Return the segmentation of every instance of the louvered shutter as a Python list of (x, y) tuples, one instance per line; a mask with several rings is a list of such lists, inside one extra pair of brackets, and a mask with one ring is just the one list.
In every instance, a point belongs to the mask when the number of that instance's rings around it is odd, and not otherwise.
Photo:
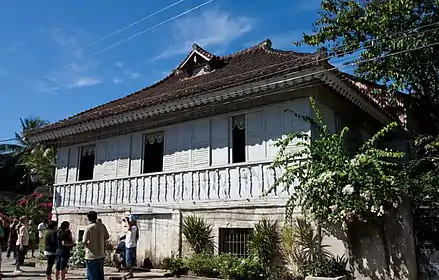
[(131, 161), (130, 166), (131, 164), (130, 171), (130, 175), (137, 175), (141, 174), (142, 151), (144, 146), (143, 139), (143, 135), (141, 134), (133, 134), (131, 137)]
[(117, 138), (111, 138), (107, 140), (106, 153), (106, 158), (104, 166), (104, 178), (114, 178), (116, 177), (117, 157)]
[(107, 142), (103, 141), (96, 144), (96, 149), (95, 154), (96, 152), (95, 166), (94, 171), (93, 178), (98, 180), (100, 179), (104, 179), (105, 177), (105, 168), (106, 158)]
[(191, 143), (192, 139), (191, 134), (191, 128), (189, 123), (184, 123), (177, 125), (177, 148), (175, 154), (175, 170), (187, 170), (190, 166)]
[(67, 178), (68, 162), (69, 152), (69, 148), (59, 148), (57, 151), (57, 156), (56, 163), (57, 167), (56, 174), (56, 184), (62, 184), (66, 182)]
[(275, 159), (276, 155), (277, 155), (278, 149), (275, 144), (282, 136), (282, 109), (278, 107), (273, 106), (264, 110), (265, 132), (266, 158), (271, 159)]
[(192, 123), (192, 168), (198, 168), (207, 167), (209, 164), (209, 155), (210, 123), (210, 119), (201, 119), (203, 120), (196, 121)]
[(164, 133), (164, 141), (165, 141), (164, 145), (163, 170), (164, 172), (173, 171), (175, 170), (175, 155), (177, 143), (177, 130), (176, 126), (172, 126), (167, 128)]
[(215, 118), (211, 120), (211, 165), (224, 165), (229, 163), (229, 118), (225, 117)]
[(119, 137), (117, 142), (118, 144), (117, 150), (118, 154), (117, 159), (117, 172), (116, 176), (119, 177), (129, 176), (130, 160), (130, 136), (128, 135), (123, 135)]
[(246, 153), (248, 161), (254, 161), (263, 160), (265, 157), (265, 150), (264, 148), (265, 144), (263, 115), (263, 111), (259, 111), (255, 112), (247, 113), (246, 129), (246, 143), (247, 153)]
[(77, 175), (79, 159), (79, 147), (71, 147), (69, 150), (69, 162), (68, 175), (68, 179), (67, 177), (68, 182), (73, 182), (77, 181)]

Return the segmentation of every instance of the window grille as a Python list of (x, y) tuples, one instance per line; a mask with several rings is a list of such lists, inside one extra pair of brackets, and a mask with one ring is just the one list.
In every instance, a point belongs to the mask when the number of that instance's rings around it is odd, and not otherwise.
[(252, 229), (250, 228), (219, 228), (219, 253), (228, 253), (236, 257), (247, 257), (249, 254), (249, 250), (248, 248), (250, 236)]

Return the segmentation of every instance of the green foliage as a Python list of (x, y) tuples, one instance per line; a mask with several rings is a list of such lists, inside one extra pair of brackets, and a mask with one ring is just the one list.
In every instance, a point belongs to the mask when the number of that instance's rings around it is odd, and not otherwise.
[(41, 145), (37, 145), (28, 153), (23, 155), (21, 160), (21, 164), (24, 165), (29, 172), (35, 172), (37, 177), (38, 181), (45, 186), (50, 186), (54, 183), (55, 161), (55, 149), (52, 147), (46, 147)]
[(184, 259), (180, 257), (174, 253), (172, 253), (170, 257), (163, 259), (162, 263), (163, 269), (170, 271), (172, 274), (177, 275), (182, 275), (187, 274), (187, 269), (185, 265)]
[(211, 254), (203, 253), (196, 253), (186, 260), (185, 265), (187, 268), (197, 276), (212, 277), (217, 277), (219, 276), (219, 272), (217, 268), (217, 264), (215, 259)]
[(44, 253), (46, 246), (46, 237), (47, 231), (43, 231), (42, 236), (39, 241), (39, 245), (38, 251), (39, 249), (39, 254), (38, 258), (42, 260), (45, 260), (46, 258)]
[(349, 273), (346, 269), (347, 263), (347, 259), (343, 256), (340, 257), (323, 258), (319, 260), (313, 261), (305, 261), (300, 267), (300, 271), (302, 275), (306, 276), (310, 275), (316, 277), (337, 277), (342, 276), (349, 275)]
[(185, 218), (182, 225), (182, 233), (193, 251), (197, 254), (205, 253), (212, 254), (213, 252), (214, 246), (212, 230), (212, 226), (207, 224), (203, 219), (193, 215)]
[(85, 250), (84, 246), (82, 242), (78, 242), (77, 244), (78, 245), (74, 247), (72, 251), (72, 255), (70, 259), (70, 264), (75, 268), (84, 268), (85, 266)]
[(357, 75), (371, 82), (379, 82), (389, 85), (390, 92), (397, 90), (406, 90), (411, 94), (412, 100), (420, 108), (416, 112), (422, 133), (436, 135), (439, 130), (439, 98), (438, 94), (439, 82), (439, 48), (438, 44), (405, 54), (383, 57), (383, 56), (430, 45), (436, 43), (439, 35), (439, 14), (436, 9), (439, 5), (439, 0), (389, 0), (385, 1), (377, 0), (322, 0), (319, 18), (315, 23), (313, 33), (304, 35), (304, 43), (314, 46), (326, 46), (329, 50), (330, 55), (337, 55), (342, 56), (346, 53), (353, 53), (361, 47), (366, 48), (361, 50), (360, 57), (356, 59), (359, 63), (355, 71)]
[(277, 222), (269, 220), (264, 218), (255, 225), (254, 230), (250, 238), (249, 243), (250, 254), (259, 258), (264, 266), (269, 267), (271, 266), (276, 257), (279, 252), (280, 234), (278, 228)]
[[(292, 194), (287, 206), (287, 218), (288, 220), (297, 204), (302, 210), (311, 214), (314, 219), (321, 223), (328, 222), (332, 223), (345, 222), (355, 219), (366, 220), (371, 217), (378, 217), (383, 215), (400, 204), (404, 189), (396, 184), (399, 173), (399, 163), (405, 154), (377, 148), (378, 140), (397, 127), (397, 123), (391, 123), (379, 131), (370, 139), (355, 153), (351, 154), (346, 152), (346, 133), (350, 130), (346, 127), (339, 133), (331, 133), (324, 122), (313, 98), (309, 98), (317, 117), (317, 121), (308, 116), (304, 116), (293, 113), (296, 117), (309, 121), (318, 133), (317, 137), (313, 137), (303, 132), (293, 133), (284, 139), (278, 141), (277, 145), (280, 149), (272, 168), (282, 168), (286, 171), (275, 182), (274, 187), (284, 185)], [(286, 148), (294, 139), (298, 139), (297, 145), (304, 148), (293, 152), (287, 152)]]
[(197, 276), (208, 277), (220, 277), (226, 279), (246, 280), (255, 279), (265, 279), (266, 274), (264, 266), (260, 259), (256, 257), (240, 258), (234, 257), (228, 254), (223, 254), (215, 257), (209, 254), (195, 254), (185, 260), (185, 267), (190, 271)]

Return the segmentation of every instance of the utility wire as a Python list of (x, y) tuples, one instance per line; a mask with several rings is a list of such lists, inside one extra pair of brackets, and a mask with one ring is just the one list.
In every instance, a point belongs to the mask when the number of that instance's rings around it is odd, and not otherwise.
[[(390, 54), (385, 55), (378, 57), (365, 60), (361, 61), (356, 61), (351, 63), (347, 63), (339, 66), (321, 70), (315, 71), (301, 75), (275, 82), (267, 83), (265, 84), (247, 88), (245, 89), (246, 91), (255, 89), (259, 89), (262, 87), (273, 86), (290, 81), (304, 79), (308, 77), (320, 74), (328, 73), (363, 63), (376, 61), (383, 58), (388, 57), (396, 56), (402, 54), (420, 50), (426, 48), (434, 46), (439, 45), (439, 41), (435, 41), (437, 42), (415, 48), (404, 50)], [(273, 92), (269, 93), (262, 93), (258, 95), (252, 95), (253, 99), (262, 96), (269, 96), (278, 94), (278, 92)], [(243, 97), (231, 100), (220, 104), (230, 104), (238, 101), (243, 100), (248, 97), (244, 96)], [(297, 89), (311, 87), (316, 85), (307, 85), (303, 87), (295, 88), (291, 89), (292, 92)], [(200, 110), (200, 113), (207, 112), (212, 108), (208, 107)], [(133, 127), (133, 129), (143, 129), (144, 125), (142, 124)], [(285, 75), (290, 76), (298, 73), (296, 72)], [(218, 96), (218, 98), (222, 98), (228, 95), (224, 94), (225, 95)], [(182, 118), (187, 115), (181, 114), (180, 117)], [(350, 58), (343, 58), (340, 60), (345, 60)], [(359, 54), (355, 56), (360, 56)], [(191, 115), (193, 113), (188, 113)]]
[(148, 19), (153, 17), (158, 14), (163, 12), (187, 0), (180, 0), (159, 10), (134, 22), (122, 27), (111, 33), (106, 35), (95, 41), (79, 49), (79, 51), (82, 51), (98, 43), (103, 41), (108, 38), (113, 36), (123, 31), (140, 23)]
[(174, 20), (182, 16), (200, 8), (215, 1), (216, 0), (209, 0), (188, 10), (168, 19), (157, 24), (149, 28), (141, 30), (141, 31), (132, 35), (113, 44), (96, 52), (92, 53), (92, 57), (93, 56), (97, 55), (105, 51), (115, 47), (125, 42), (143, 34), (169, 22)]
[[(193, 86), (187, 87), (173, 91), (167, 92), (160, 95), (165, 95), (172, 94), (180, 92), (185, 91), (205, 85), (220, 81), (227, 80), (235, 77), (244, 75), (255, 72), (259, 72), (261, 70), (268, 69), (279, 66), (284, 64), (302, 60), (304, 58), (298, 58), (289, 60), (279, 63), (275, 64), (271, 64), (267, 66), (248, 71), (238, 74), (231, 75), (226, 77), (198, 84)], [(285, 71), (298, 69), (304, 66), (315, 64), (323, 61), (327, 61), (333, 58), (337, 58), (346, 54), (351, 54), (358, 51), (367, 49), (371, 47), (371, 45), (366, 47), (361, 47), (356, 50), (352, 51), (348, 51), (343, 53), (325, 57), (318, 59), (312, 60), (306, 63), (296, 65), (288, 69), (285, 69), (267, 74), (271, 76), (279, 73), (284, 73)], [(124, 107), (133, 103), (137, 103), (141, 100), (149, 97), (146, 97), (141, 99), (137, 99), (128, 103), (123, 104)], [(415, 34), (416, 36), (426, 32), (433, 31), (428, 29), (428, 31), (424, 31), (420, 33)], [(392, 39), (382, 43), (386, 43), (396, 39)], [(359, 57), (359, 55), (355, 55), (354, 57)], [(366, 60), (361, 63), (363, 63), (370, 60)], [(339, 61), (335, 61), (332, 63), (336, 63)], [(434, 30), (438, 30), (439, 28), (433, 29)], [(288, 74), (295, 74), (296, 72)], [(383, 56), (382, 58), (387, 56)]]

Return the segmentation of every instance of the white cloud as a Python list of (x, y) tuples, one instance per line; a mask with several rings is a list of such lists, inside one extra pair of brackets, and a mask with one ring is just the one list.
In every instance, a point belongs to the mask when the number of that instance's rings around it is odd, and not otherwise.
[(210, 9), (198, 16), (192, 17), (187, 17), (176, 22), (173, 27), (173, 42), (170, 47), (155, 58), (155, 59), (166, 58), (176, 55), (186, 53), (190, 50), (193, 43), (197, 43), (204, 48), (221, 47), (225, 47), (235, 40), (253, 29), (253, 19), (243, 16), (234, 16), (225, 11), (221, 11), (217, 9)]
[(118, 68), (122, 68), (124, 65), (124, 63), (122, 62), (116, 62), (115, 64)]
[(62, 30), (55, 28), (52, 29), (44, 30), (41, 32), (45, 38), (48, 39), (48, 48), (51, 48), (54, 54), (59, 56), (60, 68), (53, 69), (50, 73), (46, 75), (39, 85), (42, 91), (50, 91), (67, 90), (96, 85), (103, 82), (99, 75), (97, 60), (86, 56), (78, 50), (83, 45), (78, 41), (82, 41), (80, 32), (78, 32), (78, 38), (75, 37)]
[(115, 77), (117, 78), (113, 78), (112, 81), (114, 84), (122, 84), (124, 81), (122, 79)]

